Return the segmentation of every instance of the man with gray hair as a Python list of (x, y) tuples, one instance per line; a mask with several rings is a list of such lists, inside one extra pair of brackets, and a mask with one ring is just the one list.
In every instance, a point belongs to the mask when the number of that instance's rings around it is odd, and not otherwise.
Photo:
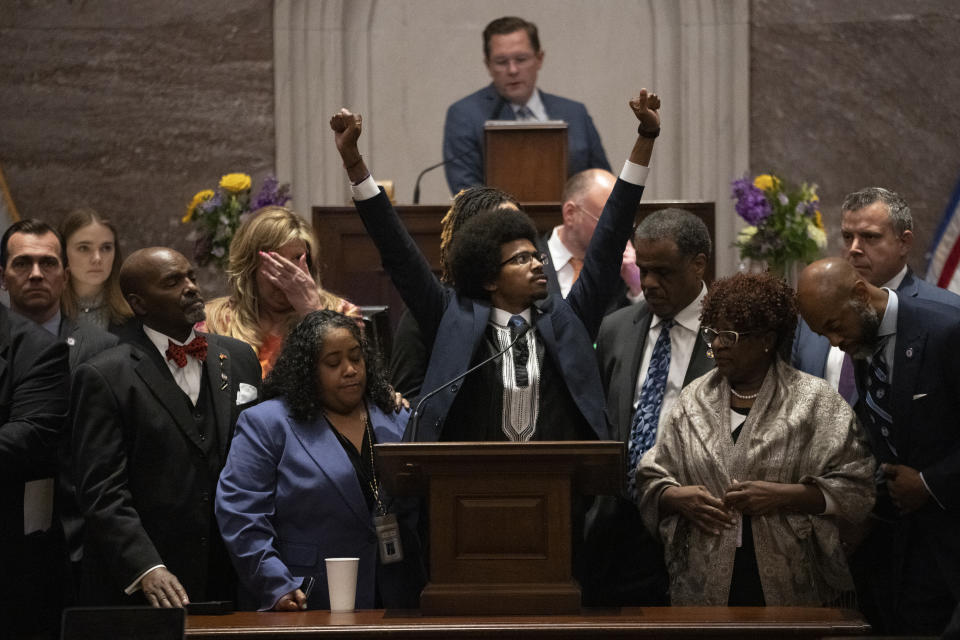
[(646, 606), (667, 604), (667, 578), (661, 546), (646, 532), (635, 504), (634, 472), (642, 454), (653, 445), (661, 418), (667, 415), (683, 386), (712, 369), (714, 365), (700, 331), (700, 306), (707, 289), (703, 279), (712, 244), (705, 224), (698, 217), (682, 209), (669, 208), (652, 213), (638, 225), (633, 239), (644, 300), (605, 317), (597, 339), (597, 354), (606, 397), (606, 412), (611, 425), (611, 436), (628, 444), (628, 488), (626, 496), (598, 498), (587, 519), (587, 545), (597, 572), (585, 577), (585, 598), (588, 604), (615, 606)]
[[(841, 232), (846, 250), (845, 257), (869, 284), (897, 291), (898, 295), (929, 300), (960, 308), (960, 297), (917, 277), (906, 263), (913, 243), (913, 221), (909, 207), (904, 199), (895, 192), (879, 187), (869, 187), (850, 194), (843, 200), (842, 209)], [(791, 359), (796, 368), (825, 379), (854, 406), (857, 398), (852, 363), (838, 347), (831, 347), (827, 339), (812, 332), (805, 322), (800, 321)]]

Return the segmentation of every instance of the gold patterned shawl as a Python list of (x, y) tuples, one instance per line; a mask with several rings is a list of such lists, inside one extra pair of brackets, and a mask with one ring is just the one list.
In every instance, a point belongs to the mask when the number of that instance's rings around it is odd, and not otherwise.
[(772, 606), (817, 606), (830, 603), (853, 587), (838, 533), (837, 516), (859, 523), (868, 515), (875, 498), (873, 476), (875, 464), (851, 407), (821, 379), (802, 373), (779, 359), (768, 372), (736, 444), (732, 441), (728, 382), (715, 370), (690, 383), (683, 391), (659, 431), (655, 446), (644, 455), (638, 467), (639, 505), (647, 528), (664, 542), (673, 605), (727, 605), (736, 546), (736, 528), (725, 530), (718, 536), (707, 534), (677, 513), (660, 518), (659, 495), (669, 486), (702, 485), (721, 499), (731, 481), (761, 480), (785, 483), (815, 483), (835, 500), (838, 514), (832, 516), (785, 513), (751, 517), (758, 565), (766, 603)]

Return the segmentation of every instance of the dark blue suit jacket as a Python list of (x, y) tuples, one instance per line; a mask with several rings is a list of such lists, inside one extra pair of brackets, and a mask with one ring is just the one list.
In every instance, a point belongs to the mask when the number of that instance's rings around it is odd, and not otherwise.
[[(578, 408), (599, 439), (607, 439), (609, 434), (604, 413), (604, 396), (593, 347), (607, 303), (622, 287), (619, 272), (623, 247), (631, 233), (634, 214), (644, 188), (618, 179), (605, 207), (588, 249), (583, 270), (566, 299), (550, 296), (538, 306), (534, 324), (548, 356), (556, 366)], [(433, 345), (422, 389), (432, 391), (467, 370), (486, 330), (491, 310), (489, 302), (460, 296), (439, 283), (383, 192), (373, 198), (356, 202), (356, 206), (371, 238), (378, 248), (384, 267), (420, 326), (426, 343)], [(439, 439), (443, 423), (461, 386), (455, 383), (427, 402), (422, 409), (417, 441), (435, 441)]]
[[(452, 161), (445, 165), (446, 177), (451, 193), (455, 194), (464, 188), (484, 184), (484, 123), (488, 120), (515, 120), (515, 116), (507, 101), (503, 100), (491, 84), (453, 103), (448, 109), (444, 126), (443, 159)], [(590, 168), (610, 169), (599, 135), (584, 104), (540, 91), (542, 102), (550, 119), (566, 121), (568, 125), (568, 176)]]
[[(960, 591), (960, 421), (960, 334), (960, 313), (957, 308), (902, 295), (899, 299), (890, 409), (893, 420), (891, 440), (899, 455), (894, 456), (870, 418), (864, 402), (857, 403), (858, 415), (867, 432), (873, 452), (880, 462), (904, 464), (920, 471), (928, 487), (942, 504), (943, 509), (932, 499), (918, 511), (901, 517), (902, 534), (896, 537), (899, 545), (928, 548), (954, 593)], [(864, 390), (862, 385), (867, 375), (864, 364), (856, 363), (857, 385), (862, 397)], [(903, 546), (890, 551), (901, 552)]]
[[(815, 376), (824, 377), (830, 346), (829, 339), (813, 332), (802, 318), (798, 322), (797, 331), (792, 350), (792, 363), (795, 368)], [(933, 301), (955, 307), (960, 308), (960, 297), (942, 288), (936, 286), (916, 277), (909, 268), (897, 291), (898, 297), (902, 299), (907, 297)]]

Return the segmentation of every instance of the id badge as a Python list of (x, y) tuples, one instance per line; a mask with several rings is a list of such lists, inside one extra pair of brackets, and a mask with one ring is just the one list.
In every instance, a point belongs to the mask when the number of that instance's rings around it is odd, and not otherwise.
[(395, 514), (376, 515), (373, 519), (378, 540), (380, 562), (385, 565), (403, 561), (403, 552), (398, 523)]

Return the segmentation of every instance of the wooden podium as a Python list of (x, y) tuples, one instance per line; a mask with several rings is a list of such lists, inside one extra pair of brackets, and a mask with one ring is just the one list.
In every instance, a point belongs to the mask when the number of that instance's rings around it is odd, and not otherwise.
[(555, 202), (560, 200), (567, 179), (568, 161), (568, 146), (567, 124), (562, 121), (528, 122), (524, 121), (494, 121), (485, 122), (485, 142), (484, 165), (485, 185), (504, 190), (522, 202)]
[(625, 445), (619, 442), (466, 443), (376, 444), (377, 466), (386, 489), (396, 496), (428, 496), (430, 529), (430, 580), (421, 595), (421, 610), (424, 615), (571, 614), (580, 612), (580, 589), (571, 573), (571, 499), (574, 494), (615, 494), (621, 490), (625, 475)]

